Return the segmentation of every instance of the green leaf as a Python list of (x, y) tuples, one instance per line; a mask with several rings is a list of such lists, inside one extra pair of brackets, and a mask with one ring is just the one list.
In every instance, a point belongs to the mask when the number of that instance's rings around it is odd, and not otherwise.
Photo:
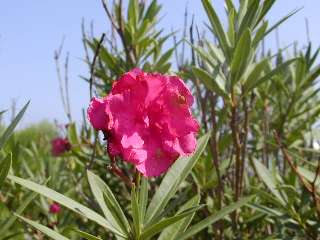
[(274, 4), (276, 0), (266, 0), (268, 1), (264, 1), (263, 4), (262, 9), (257, 20), (256, 25), (257, 26), (266, 15), (272, 7)]
[(92, 171), (87, 171), (88, 179), (91, 190), (94, 196), (105, 216), (109, 220), (111, 224), (115, 227), (121, 232), (126, 235), (128, 235), (130, 228), (129, 224), (118, 202), (110, 189), (103, 180), (96, 175)]
[(285, 202), (281, 194), (277, 188), (278, 183), (277, 182), (277, 181), (270, 171), (260, 162), (256, 160), (253, 160), (254, 165), (256, 170), (259, 177), (265, 184), (270, 191), (278, 200), (283, 206), (285, 206)]
[(83, 205), (57, 192), (51, 189), (33, 182), (28, 180), (23, 179), (12, 175), (8, 175), (8, 178), (12, 181), (22, 186), (49, 198), (54, 201), (66, 207), (82, 216), (83, 216), (95, 222), (101, 226), (105, 228), (122, 237), (127, 237), (123, 233), (118, 231), (109, 221), (94, 211)]
[(279, 65), (271, 71), (266, 74), (262, 77), (258, 79), (256, 79), (244, 85), (244, 88), (246, 92), (248, 92), (257, 87), (261, 84), (269, 80), (272, 80), (273, 77), (278, 74), (282, 71), (284, 70), (291, 64), (297, 60), (297, 58), (293, 58), (295, 59), (291, 59)]
[[(16, 211), (16, 214), (20, 215), (35, 198), (38, 194), (36, 193), (30, 193), (26, 198), (20, 205)], [(12, 227), (15, 222), (17, 218), (16, 215), (12, 215), (9, 219), (6, 220), (4, 224), (0, 227), (0, 236), (2, 236), (4, 236), (7, 231)], [(2, 238), (0, 237), (0, 238), (1, 240)]]
[(168, 63), (168, 61), (171, 57), (174, 51), (174, 48), (172, 48), (170, 49), (163, 54), (155, 65), (154, 69), (155, 68), (156, 71), (159, 67), (160, 68), (164, 65)]
[(147, 178), (143, 177), (142, 178), (139, 191), (139, 210), (141, 222), (143, 222), (145, 217), (148, 200), (148, 182)]
[(307, 76), (306, 76), (301, 85), (302, 85), (303, 88), (305, 84), (306, 85), (307, 85), (314, 81), (319, 77), (320, 73), (320, 65), (316, 67), (308, 72)]
[(229, 26), (227, 34), (229, 41), (232, 47), (234, 46), (235, 42), (235, 33), (236, 33), (234, 28), (235, 26), (235, 10), (231, 10), (233, 11), (230, 11), (228, 18)]
[(75, 123), (70, 123), (68, 126), (68, 140), (69, 140), (71, 144), (80, 144), (77, 132), (76, 125)]
[(150, 22), (154, 20), (155, 17), (159, 12), (161, 8), (161, 7), (162, 6), (158, 5), (157, 0), (153, 0), (146, 11), (146, 13), (144, 17), (144, 20), (149, 20)]
[(252, 46), (255, 50), (258, 46), (258, 45), (260, 42), (265, 36), (265, 34), (267, 30), (268, 26), (268, 22), (266, 20), (259, 28), (256, 32), (252, 42)]
[(141, 222), (139, 210), (139, 206), (135, 187), (132, 187), (131, 194), (131, 205), (132, 215), (133, 223), (135, 234), (135, 236), (140, 236), (141, 224)]
[(236, 47), (233, 57), (231, 65), (232, 83), (233, 86), (240, 78), (243, 72), (244, 71), (248, 61), (249, 56), (250, 58), (251, 44), (251, 33), (249, 29), (247, 29), (242, 35), (239, 40)]
[(217, 75), (219, 74), (215, 74), (215, 78), (209, 74), (209, 73), (204, 70), (200, 68), (194, 67), (192, 67), (192, 70), (195, 76), (210, 90), (220, 95), (220, 96), (227, 97), (227, 94), (225, 90), (225, 84), (222, 79)]
[(181, 240), (188, 239), (197, 233), (223, 218), (232, 212), (248, 203), (250, 201), (251, 201), (254, 196), (249, 196), (251, 197), (246, 197), (242, 198), (238, 201), (226, 207), (225, 207), (216, 213), (208, 217), (194, 225), (189, 228), (188, 228), (186, 232), (178, 235), (177, 239)]
[(199, 207), (194, 207), (183, 212), (173, 217), (167, 218), (156, 223), (144, 229), (141, 235), (140, 240), (143, 240), (148, 239), (160, 232), (167, 227), (172, 225), (184, 218), (194, 214), (195, 212), (201, 208), (201, 206)]
[(237, 22), (240, 23), (242, 22), (247, 12), (248, 8), (249, 0), (241, 0), (240, 3), (240, 4), (238, 12)]
[(218, 16), (214, 9), (209, 0), (202, 0), (202, 3), (210, 22), (213, 30), (214, 31), (222, 49), (227, 59), (230, 59), (229, 48), (229, 44), (228, 40)]
[(128, 23), (131, 25), (132, 29), (135, 29), (137, 25), (139, 17), (139, 11), (138, 4), (137, 0), (131, 0), (129, 1), (128, 10)]
[(88, 240), (102, 240), (102, 238), (94, 236), (90, 234), (85, 232), (78, 229), (72, 228), (68, 228), (68, 230), (76, 233), (83, 238), (87, 239)]
[(52, 239), (57, 240), (69, 240), (69, 239), (55, 231), (47, 227), (36, 222), (25, 218), (21, 216), (17, 215), (18, 219), (19, 218), (33, 227), (46, 235)]
[[(308, 181), (311, 183), (313, 183), (316, 177), (316, 173), (309, 170), (305, 168), (299, 166), (298, 168), (298, 172)], [(316, 186), (319, 185), (318, 187), (320, 187), (320, 177), (318, 176), (315, 184)]]
[(0, 111), (0, 116), (6, 112), (8, 111), (6, 110), (2, 110), (4, 111)]
[[(264, 59), (259, 62), (260, 63), (255, 64), (255, 65), (248, 74), (248, 76), (244, 81), (245, 84), (248, 85), (254, 84), (255, 80), (261, 78), (262, 75), (264, 71), (268, 65), (269, 60), (268, 59)], [(249, 66), (248, 70), (250, 68)]]
[(0, 161), (0, 188), (6, 178), (10, 170), (12, 163), (12, 153), (8, 154), (2, 161), (1, 163)]
[(264, 37), (266, 36), (281, 25), (284, 22), (294, 15), (302, 9), (303, 8), (298, 8), (300, 9), (297, 9), (289, 13), (289, 14), (282, 18), (276, 23), (265, 32)]
[[(176, 236), (184, 232), (192, 220), (194, 216), (195, 213), (191, 215), (182, 220), (181, 220), (175, 224), (172, 225), (168, 227), (163, 231), (161, 233), (158, 239), (159, 240), (172, 240), (177, 239)], [(182, 212), (190, 208), (195, 207), (199, 204), (200, 200), (200, 195), (198, 194), (192, 198), (187, 202), (178, 210), (177, 215)]]
[(238, 32), (242, 35), (246, 28), (247, 29), (254, 30), (253, 27), (255, 24), (256, 17), (259, 11), (259, 2), (261, 1), (255, 0), (253, 1), (251, 1), (250, 5), (247, 9), (246, 13), (241, 22)]
[(1, 137), (0, 138), (0, 149), (2, 149), (5, 143), (9, 138), (13, 132), (19, 121), (20, 121), (24, 114), (30, 102), (30, 100), (21, 110), (14, 119), (9, 126), (5, 131)]
[(200, 138), (197, 143), (197, 147), (195, 151), (191, 156), (185, 157), (180, 157), (171, 167), (163, 179), (160, 185), (152, 199), (150, 204), (147, 210), (145, 221), (148, 224), (152, 223), (155, 218), (160, 215), (169, 201), (174, 195), (178, 189), (179, 186), (184, 180), (188, 175), (199, 158), (205, 149), (211, 133), (209, 132)]
[(226, 8), (228, 12), (235, 11), (236, 11), (236, 9), (234, 5), (233, 0), (226, 0), (225, 2)]

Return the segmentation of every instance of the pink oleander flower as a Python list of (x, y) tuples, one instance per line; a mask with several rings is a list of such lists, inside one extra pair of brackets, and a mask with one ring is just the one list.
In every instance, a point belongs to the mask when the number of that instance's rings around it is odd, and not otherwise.
[(58, 214), (61, 210), (61, 208), (59, 204), (57, 203), (52, 203), (49, 208), (49, 212), (53, 214)]
[(59, 156), (68, 151), (71, 149), (71, 145), (68, 140), (69, 139), (63, 138), (57, 137), (59, 138), (56, 138), (51, 141), (51, 145), (52, 149), (51, 149), (53, 157), (54, 156)]
[(175, 76), (168, 76), (155, 73), (145, 73), (139, 69), (135, 69), (120, 77), (118, 81), (115, 82), (109, 95), (101, 99), (93, 98), (88, 109), (88, 118), (94, 128), (103, 131), (107, 140), (107, 151), (111, 157), (120, 156), (122, 159), (135, 165), (138, 171), (145, 176), (158, 176), (167, 170), (181, 154), (184, 156), (190, 154), (195, 150), (196, 144), (195, 134), (199, 131), (199, 124), (193, 117), (191, 113), (190, 108), (193, 103), (193, 97), (187, 87), (181, 79)]

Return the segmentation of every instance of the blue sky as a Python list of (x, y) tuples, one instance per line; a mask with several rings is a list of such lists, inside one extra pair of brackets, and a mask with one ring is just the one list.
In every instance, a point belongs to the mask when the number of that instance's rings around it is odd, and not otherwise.
[[(81, 19), (85, 18), (88, 28), (90, 21), (94, 21), (94, 30), (97, 37), (103, 32), (108, 30), (109, 26), (99, 0), (31, 0), (17, 1), (1, 0), (0, 5), (0, 77), (1, 81), (0, 98), (0, 110), (10, 108), (11, 103), (14, 98), (19, 108), (30, 98), (31, 104), (21, 124), (23, 126), (45, 119), (51, 120), (56, 119), (62, 123), (67, 122), (63, 111), (59, 93), (58, 84), (53, 57), (53, 53), (65, 35), (64, 53), (70, 52), (69, 70), (71, 107), (74, 119), (81, 119), (81, 109), (87, 106), (89, 100), (87, 83), (80, 79), (79, 75), (88, 76), (88, 69), (82, 61), (84, 54), (81, 39)], [(279, 28), (281, 47), (297, 40), (301, 46), (306, 43), (305, 18), (309, 19), (311, 39), (316, 47), (320, 45), (319, 18), (320, 0), (278, 0), (269, 16), (270, 21), (274, 22), (290, 11), (296, 8), (304, 7), (300, 12)], [(195, 14), (195, 18), (198, 25), (203, 28), (203, 22), (207, 21), (201, 5), (200, 0), (159, 0), (163, 4), (161, 25), (168, 33), (172, 28), (177, 30), (182, 29), (184, 10), (187, 1), (190, 15)], [(217, 8), (219, 14), (224, 15), (223, 0), (213, 0)], [(275, 49), (275, 37), (273, 33), (266, 46)]]

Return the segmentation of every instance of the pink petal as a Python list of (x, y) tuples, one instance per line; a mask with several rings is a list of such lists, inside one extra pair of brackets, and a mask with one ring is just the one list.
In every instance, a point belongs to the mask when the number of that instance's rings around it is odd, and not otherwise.
[(179, 77), (175, 76), (170, 76), (169, 79), (170, 79), (171, 87), (172, 88), (175, 90), (176, 90), (183, 96), (184, 96), (189, 107), (190, 106), (193, 104), (194, 100), (194, 99), (190, 91), (185, 84)]
[(138, 132), (134, 132), (131, 136), (124, 135), (121, 140), (121, 144), (123, 147), (124, 148), (131, 148), (129, 147), (136, 148), (141, 148), (143, 146), (144, 142), (140, 135), (139, 136)]
[(128, 162), (135, 164), (139, 164), (145, 161), (146, 161), (148, 152), (144, 149), (139, 149), (129, 148), (127, 149), (123, 149), (122, 154), (123, 152), (123, 159)]
[(148, 91), (145, 101), (146, 105), (149, 105), (150, 103), (151, 102), (158, 98), (165, 88), (167, 84), (168, 80), (168, 78), (159, 74), (149, 74), (144, 77), (146, 82)]
[(107, 115), (106, 112), (106, 99), (99, 99), (94, 97), (91, 101), (90, 104), (90, 105), (87, 111), (87, 115), (89, 120), (93, 127), (94, 128), (97, 130), (105, 130), (107, 129), (108, 121), (109, 120)]
[(178, 155), (173, 155), (163, 150), (161, 145), (161, 141), (158, 140), (160, 139), (155, 138), (151, 135), (148, 140), (149, 140), (147, 146), (147, 156), (146, 160), (137, 165), (136, 166), (138, 171), (142, 173), (144, 176), (149, 177), (158, 176), (167, 171), (168, 169), (172, 164), (178, 157)]
[(140, 69), (136, 68), (131, 71), (121, 76), (119, 80), (114, 83), (112, 89), (112, 94), (117, 94), (121, 93), (126, 90), (130, 89), (137, 84), (139, 80), (138, 79), (137, 77), (144, 74)]

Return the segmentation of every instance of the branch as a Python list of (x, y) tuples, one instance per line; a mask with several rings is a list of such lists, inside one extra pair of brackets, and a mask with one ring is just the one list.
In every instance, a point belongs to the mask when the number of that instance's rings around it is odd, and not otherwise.
[(89, 87), (90, 95), (90, 101), (92, 98), (92, 89), (94, 78), (94, 73), (96, 61), (99, 54), (99, 52), (105, 37), (105, 33), (103, 33), (97, 46), (93, 59), (91, 66), (90, 75), (89, 84), (90, 82), (90, 89)]

